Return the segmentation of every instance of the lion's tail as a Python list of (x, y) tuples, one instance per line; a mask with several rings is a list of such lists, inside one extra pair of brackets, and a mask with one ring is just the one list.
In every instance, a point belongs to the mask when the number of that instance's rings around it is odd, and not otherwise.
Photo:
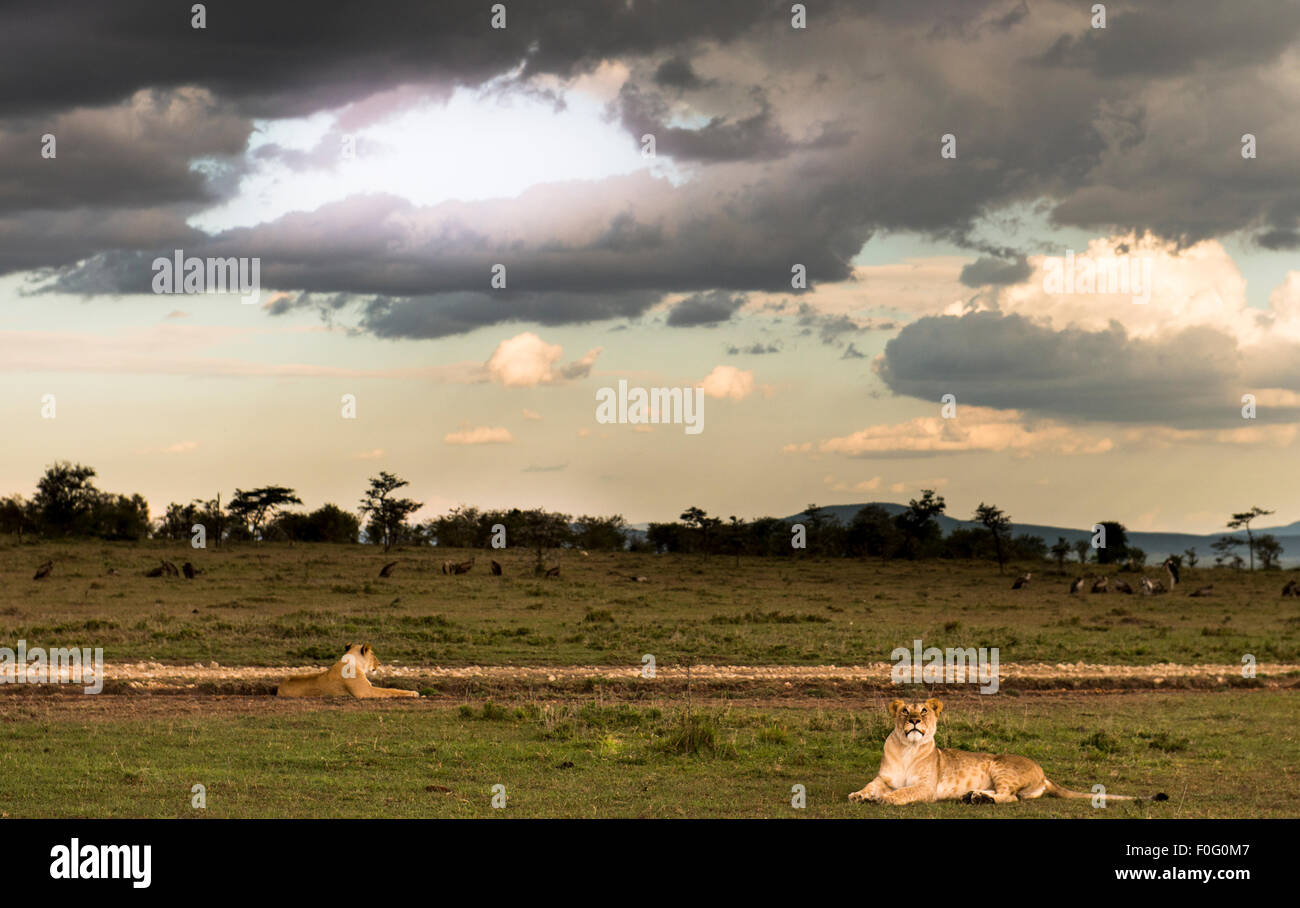
[[(1094, 797), (1090, 794), (1078, 792), (1056, 785), (1050, 779), (1045, 779), (1045, 794), (1051, 797), (1067, 799), (1089, 799)], [(1109, 800), (1132, 801), (1150, 800), (1155, 801), (1168, 801), (1167, 793), (1159, 792), (1150, 798), (1146, 798), (1106, 793), (1105, 798)]]

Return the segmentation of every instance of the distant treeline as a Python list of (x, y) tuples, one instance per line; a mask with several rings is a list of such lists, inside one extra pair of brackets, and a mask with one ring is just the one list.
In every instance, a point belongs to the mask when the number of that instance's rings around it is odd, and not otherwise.
[[(651, 523), (646, 533), (646, 545), (653, 551), (784, 557), (808, 553), (826, 557), (873, 557), (887, 559), (960, 558), (998, 560), (998, 546), (989, 530), (960, 528), (945, 537), (934, 519), (913, 524), (892, 515), (882, 507), (870, 505), (860, 510), (847, 525), (816, 510), (795, 520), (766, 517), (748, 520), (691, 515), (679, 522)], [(1003, 560), (1040, 560), (1048, 555), (1048, 547), (1041, 538), (1025, 534), (1009, 535), (1000, 538)]]
[(807, 553), (828, 557), (903, 559), (952, 558), (996, 560), (1000, 562), (1042, 560), (1049, 555), (1048, 545), (1039, 537), (1013, 533), (1009, 519), (998, 509), (981, 504), (983, 528), (957, 529), (945, 537), (936, 519), (946, 508), (943, 498), (926, 489), (920, 499), (913, 499), (906, 510), (894, 515), (878, 505), (868, 505), (857, 512), (847, 524), (812, 503), (795, 520), (764, 517), (748, 521), (733, 516), (724, 521), (693, 507), (682, 513), (680, 522), (650, 523), (645, 541), (653, 551), (783, 557)]
[[(423, 504), (396, 494), (409, 483), (386, 471), (371, 479), (355, 514), (330, 502), (310, 512), (288, 509), (302, 503), (292, 488), (277, 486), (235, 491), (223, 505), (221, 498), (169, 504), (163, 517), (153, 523), (144, 496), (102, 492), (93, 485), (94, 468), (61, 461), (46, 469), (31, 500), (15, 494), (0, 500), (0, 532), (53, 538), (88, 537), (110, 540), (192, 539), (200, 526), (207, 543), (283, 541), (419, 546), (432, 545), (463, 548), (520, 547), (536, 550), (539, 563), (549, 549), (569, 547), (598, 551), (624, 550), (786, 558), (804, 552), (825, 557), (900, 559), (981, 559), (1005, 563), (1055, 560), (1061, 570), (1072, 554), (1081, 564), (1090, 560), (1122, 570), (1140, 570), (1147, 554), (1128, 543), (1126, 527), (1115, 521), (1104, 521), (1106, 546), (1094, 549), (1087, 539), (1071, 544), (1061, 537), (1051, 546), (1040, 537), (1014, 533), (1010, 518), (997, 507), (981, 503), (971, 519), (979, 526), (954, 529), (945, 537), (936, 519), (946, 511), (945, 499), (928, 490), (895, 515), (877, 505), (864, 506), (846, 524), (814, 503), (795, 519), (716, 517), (695, 506), (685, 509), (677, 522), (650, 523), (645, 534), (629, 529), (622, 516), (574, 516), (542, 509), (480, 509), (464, 505), (420, 524), (408, 520)], [(1233, 516), (1228, 528), (1247, 532), (1247, 539), (1226, 535), (1213, 544), (1215, 563), (1241, 569), (1248, 564), (1235, 550), (1247, 546), (1250, 567), (1277, 568), (1282, 548), (1272, 535), (1253, 536), (1250, 521), (1271, 512), (1256, 507)], [(1175, 559), (1194, 567), (1198, 561), (1194, 548)]]

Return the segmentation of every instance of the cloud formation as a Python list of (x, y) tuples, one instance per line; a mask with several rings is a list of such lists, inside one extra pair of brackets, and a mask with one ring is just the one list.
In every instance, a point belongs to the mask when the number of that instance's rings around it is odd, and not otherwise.
[(464, 429), (449, 433), (444, 438), (444, 443), (450, 445), (470, 445), (503, 444), (513, 443), (514, 438), (507, 428), (482, 426)]
[[(791, 266), (804, 265), (811, 288), (849, 279), (852, 259), (874, 233), (909, 230), (963, 245), (982, 255), (960, 275), (968, 286), (1006, 287), (1021, 278), (1034, 250), (1007, 249), (981, 235), (982, 222), (1018, 204), (1041, 203), (1056, 224), (1156, 236), (1182, 246), (1239, 233), (1270, 249), (1300, 245), (1300, 134), (1291, 115), (1300, 92), (1300, 13), (1210, 2), (1112, 3), (1104, 34), (1068, 0), (1046, 0), (1029, 8), (1006, 0), (893, 4), (820, 3), (803, 35), (788, 27), (789, 8), (733, 1), (682, 10), (672, 4), (579, 2), (511, 10), (509, 28), (493, 31), (482, 5), (403, 3), (356, 35), (355, 23), (232, 1), (201, 31), (141, 0), (104, 5), (87, 1), (47, 4), (12, 26), (0, 78), (0, 169), (21, 177), (0, 186), (0, 271), (52, 268), (49, 289), (81, 293), (139, 292), (148, 282), (147, 261), (178, 247), (199, 255), (258, 255), (265, 284), (307, 305), (325, 296), (379, 337), (433, 338), (517, 320), (553, 325), (638, 317), (668, 294), (792, 293)], [(632, 148), (648, 130), (668, 167), (592, 180), (539, 184), (515, 197), (422, 205), (387, 195), (359, 195), (208, 237), (185, 223), (237, 186), (254, 120), (327, 112), (340, 130), (390, 117), (465, 85), (495, 95), (545, 96), (560, 105), (603, 67), (622, 81), (601, 87)], [(676, 325), (712, 324), (724, 313), (698, 301), (670, 314)], [(29, 138), (50, 127), (64, 132), (57, 162), (35, 157)], [(1253, 125), (1265, 152), (1243, 160), (1237, 123)], [(488, 270), (501, 261), (510, 267), (509, 289), (493, 293)], [(283, 166), (310, 169), (329, 165), (311, 156), (280, 155)], [(958, 136), (958, 158), (939, 157), (938, 136)], [(296, 53), (283, 53), (283, 36), (293, 35)]]
[[(1098, 454), (1111, 450), (1114, 445), (1110, 438), (1097, 436), (1051, 421), (1026, 421), (1024, 414), (1013, 410), (997, 410), (985, 407), (959, 406), (957, 418), (919, 417), (900, 424), (871, 426), (849, 435), (825, 440), (814, 446), (818, 452), (856, 457), (892, 455), (924, 455), (978, 452), (1005, 452), (1021, 456), (1039, 453), (1068, 454)], [(799, 446), (787, 446), (787, 451), (808, 450)]]
[(601, 348), (592, 349), (580, 359), (563, 366), (558, 365), (564, 351), (559, 345), (549, 344), (532, 332), (524, 332), (500, 343), (486, 363), (487, 373), (491, 380), (510, 388), (530, 387), (586, 377), (600, 354)]

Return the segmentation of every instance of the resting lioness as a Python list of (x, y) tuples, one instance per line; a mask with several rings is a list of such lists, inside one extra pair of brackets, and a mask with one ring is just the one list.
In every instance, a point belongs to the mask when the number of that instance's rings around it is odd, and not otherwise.
[(327, 671), (307, 676), (291, 677), (277, 687), (276, 695), (284, 697), (314, 697), (349, 696), (361, 698), (419, 697), (418, 691), (373, 687), (364, 673), (377, 669), (379, 664), (374, 652), (369, 643), (362, 645), (349, 643), (345, 648), (343, 657)]
[[(1093, 796), (1063, 788), (1048, 780), (1040, 766), (1026, 757), (1008, 754), (996, 755), (936, 748), (934, 740), (938, 717), (943, 709), (942, 701), (933, 698), (921, 703), (908, 704), (897, 698), (888, 705), (895, 722), (893, 732), (887, 737), (878, 774), (867, 786), (849, 795), (850, 802), (869, 801), (900, 805), (918, 802), (957, 799), (970, 803), (1003, 803), (1036, 798), (1045, 795), (1061, 798), (1089, 798)], [(1138, 798), (1106, 793), (1106, 800), (1142, 800)], [(1157, 793), (1152, 800), (1168, 800), (1166, 795)]]

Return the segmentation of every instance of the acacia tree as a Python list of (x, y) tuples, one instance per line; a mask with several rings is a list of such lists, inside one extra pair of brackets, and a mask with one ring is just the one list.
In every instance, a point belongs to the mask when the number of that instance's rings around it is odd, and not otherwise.
[(1279, 561), (1284, 548), (1272, 534), (1263, 534), (1255, 542), (1255, 551), (1259, 556), (1261, 568), (1265, 570), (1271, 570), (1280, 566)]
[(253, 540), (259, 539), (262, 528), (275, 511), (288, 504), (303, 504), (292, 488), (275, 486), (268, 486), (247, 491), (236, 489), (236, 493), (227, 507), (228, 513), (246, 526)]
[(936, 540), (940, 535), (940, 529), (935, 518), (943, 513), (946, 506), (944, 498), (935, 494), (934, 490), (923, 490), (921, 499), (911, 499), (907, 510), (897, 515), (894, 521), (903, 538), (903, 553), (906, 558), (911, 559), (915, 558), (920, 544)]
[(991, 533), (999, 566), (999, 572), (1003, 573), (1005, 564), (1004, 539), (1009, 535), (1011, 528), (1011, 522), (1008, 516), (1001, 510), (991, 505), (987, 505), (981, 502), (975, 513), (974, 519), (982, 524)]
[(1070, 546), (1066, 539), (1058, 536), (1056, 543), (1051, 547), (1050, 551), (1058, 563), (1058, 572), (1064, 573), (1064, 569), (1065, 561), (1070, 551)]
[(1129, 551), (1126, 526), (1117, 521), (1103, 521), (1099, 523), (1104, 530), (1104, 545), (1096, 549), (1096, 561), (1100, 564), (1120, 564), (1129, 557)]
[(1227, 523), (1228, 528), (1234, 530), (1245, 529), (1248, 537), (1247, 543), (1250, 557), (1250, 569), (1253, 573), (1255, 549), (1256, 545), (1251, 528), (1251, 522), (1258, 517), (1272, 514), (1273, 512), (1255, 506), (1247, 511), (1233, 514), (1232, 520)]
[(1080, 564), (1086, 564), (1088, 560), (1089, 555), (1092, 550), (1090, 540), (1086, 538), (1078, 540), (1074, 543), (1073, 548), (1079, 560)]
[(1244, 563), (1240, 556), (1235, 553), (1235, 549), (1240, 547), (1242, 543), (1240, 539), (1234, 536), (1222, 536), (1210, 546), (1216, 554), (1215, 563), (1221, 566), (1226, 560), (1234, 570), (1239, 570)]
[(91, 481), (96, 474), (94, 468), (59, 460), (47, 469), (39, 481), (32, 506), (40, 532), (56, 536), (79, 535), (89, 531), (94, 509), (101, 494)]
[(723, 524), (720, 518), (707, 516), (706, 511), (696, 506), (692, 506), (681, 513), (680, 518), (686, 526), (695, 530), (699, 537), (701, 548), (707, 556), (711, 552), (712, 541), (717, 529)]
[(410, 483), (386, 471), (381, 471), (379, 476), (370, 478), (370, 486), (360, 504), (359, 511), (369, 517), (370, 523), (377, 528), (384, 547), (384, 552), (388, 552), (410, 515), (419, 509), (424, 504), (410, 499), (393, 497), (393, 493)]
[(572, 518), (568, 514), (548, 512), (541, 508), (536, 508), (521, 512), (521, 527), (516, 536), (520, 544), (534, 550), (536, 554), (535, 573), (542, 574), (545, 570), (545, 558), (548, 551), (553, 548), (560, 548), (572, 541)]

